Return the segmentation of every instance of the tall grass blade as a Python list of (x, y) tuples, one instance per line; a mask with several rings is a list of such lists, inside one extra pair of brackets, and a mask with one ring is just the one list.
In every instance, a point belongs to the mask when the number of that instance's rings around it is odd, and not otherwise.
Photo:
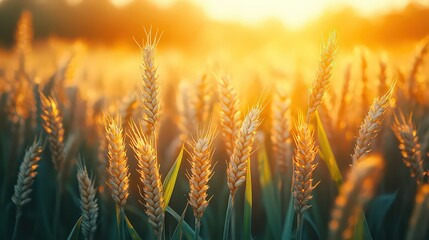
[(142, 240), (142, 239), (134, 228), (130, 221), (129, 220), (125, 213), (123, 213), (123, 217), (125, 220), (127, 227), (129, 233), (132, 240)]
[(280, 239), (281, 235), (281, 213), (279, 203), (276, 193), (274, 182), (272, 178), (265, 146), (262, 146), (258, 154), (258, 167), (261, 187), (262, 189), (262, 201), (267, 214), (268, 226), (271, 231), (276, 239)]
[(167, 208), (173, 192), (177, 178), (178, 174), (181, 164), (183, 156), (184, 148), (184, 146), (182, 146), (181, 150), (175, 162), (169, 171), (163, 183), (164, 197), (164, 207), (163, 205), (164, 211)]
[(318, 112), (317, 110), (315, 115), (317, 122), (317, 134), (319, 142), (320, 148), (319, 155), (325, 162), (328, 168), (332, 178), (338, 187), (340, 186), (343, 180), (342, 181), (342, 176), (338, 166), (334, 155), (330, 144), (325, 131)]
[(82, 216), (81, 216), (75, 224), (73, 228), (69, 234), (67, 238), (67, 240), (78, 240), (81, 224), (83, 219)]
[(184, 219), (186, 214), (186, 211), (188, 207), (189, 203), (188, 203), (185, 208), (179, 220), (175, 230), (171, 238), (173, 240), (180, 240), (182, 236), (183, 228)]

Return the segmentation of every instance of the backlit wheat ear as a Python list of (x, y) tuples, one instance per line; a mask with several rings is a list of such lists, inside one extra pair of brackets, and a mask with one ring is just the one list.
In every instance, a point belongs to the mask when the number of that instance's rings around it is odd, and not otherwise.
[(179, 126), (181, 130), (184, 135), (192, 135), (195, 131), (197, 125), (196, 116), (196, 111), (195, 106), (192, 102), (192, 98), (190, 93), (191, 91), (189, 84), (183, 82), (179, 85), (179, 89), (180, 93), (177, 100), (178, 104), (179, 116)]
[(329, 239), (335, 240), (338, 239), (352, 239), (353, 235), (353, 231), (357, 218), (357, 214), (360, 214), (362, 206), (371, 198), (379, 180), (383, 167), (383, 162), (380, 156), (371, 156), (363, 159), (357, 163), (350, 173), (345, 183), (341, 187), (340, 192), (335, 201), (335, 206), (332, 212), (332, 218), (329, 224)]
[(195, 218), (199, 221), (202, 217), (205, 210), (209, 203), (207, 198), (208, 182), (211, 177), (212, 173), (212, 163), (211, 163), (213, 155), (213, 141), (215, 136), (212, 130), (207, 131), (199, 133), (197, 138), (192, 143), (191, 161), (189, 161), (191, 165), (191, 172), (188, 176), (190, 187), (189, 198), (189, 202), (193, 209)]
[(378, 77), (379, 79), (379, 83), (378, 90), (380, 96), (388, 90), (387, 79), (386, 69), (387, 67), (386, 60), (382, 58), (379, 62), (379, 73)]
[(286, 96), (286, 94), (277, 91), (273, 98), (271, 110), (272, 110), (272, 119), (271, 138), (273, 149), (273, 153), (275, 160), (275, 162), (282, 172), (286, 172), (286, 169), (290, 168), (292, 164), (292, 149), (291, 126), (291, 102), (290, 98)]
[(326, 44), (322, 43), (322, 48), (319, 65), (319, 68), (317, 72), (315, 82), (314, 80), (313, 85), (310, 90), (308, 101), (307, 122), (309, 122), (312, 114), (315, 112), (321, 103), (324, 94), (328, 86), (332, 73), (334, 58), (336, 53), (337, 45), (337, 36), (336, 32), (331, 32), (329, 36), (328, 40)]
[(361, 125), (357, 139), (357, 142), (354, 148), (354, 152), (352, 156), (352, 164), (355, 165), (359, 160), (361, 158), (371, 151), (371, 147), (370, 146), (372, 142), (376, 137), (381, 128), (385, 113), (390, 103), (391, 98), (396, 84), (396, 80), (394, 80), (391, 85), (387, 93), (380, 98), (376, 98), (373, 103), (369, 110), (369, 111)]
[(106, 135), (108, 150), (108, 154), (109, 164), (107, 170), (109, 176), (107, 184), (110, 188), (112, 192), (111, 195), (116, 204), (122, 208), (125, 206), (129, 193), (128, 194), (129, 184), (129, 172), (126, 153), (125, 144), (124, 140), (122, 127), (121, 123), (119, 119), (115, 119), (109, 116), (105, 116), (105, 125)]
[(346, 126), (346, 122), (344, 119), (345, 114), (347, 107), (348, 102), (349, 104), (349, 89), (351, 77), (351, 64), (348, 64), (346, 69), (345, 72), (344, 81), (341, 92), (341, 96), (340, 105), (339, 104), (336, 120), (337, 125), (340, 129), (344, 129)]
[(147, 130), (145, 134), (148, 136), (156, 136), (157, 127), (159, 118), (160, 98), (159, 93), (160, 91), (157, 71), (157, 67), (155, 61), (156, 48), (158, 44), (160, 36), (157, 36), (157, 32), (152, 39), (152, 34), (151, 30), (147, 34), (147, 38), (144, 46), (141, 50), (142, 54), (142, 82), (140, 87), (141, 103), (144, 113), (144, 121), (146, 122)]
[(227, 178), (228, 186), (230, 190), (230, 195), (234, 196), (237, 189), (245, 182), (247, 165), (247, 161), (249, 158), (252, 150), (252, 146), (255, 139), (256, 132), (261, 123), (260, 116), (262, 110), (260, 106), (256, 106), (249, 111), (242, 124), (238, 132), (234, 146), (234, 149), (229, 162), (227, 170)]
[(424, 62), (424, 59), (427, 54), (429, 50), (429, 37), (428, 37), (422, 41), (416, 54), (414, 60), (408, 79), (408, 89), (410, 97), (417, 97), (418, 91), (419, 91), (418, 76), (419, 71), (422, 66)]
[(411, 172), (411, 176), (415, 178), (418, 184), (423, 183), (424, 175), (423, 162), (421, 154), (421, 146), (417, 134), (417, 132), (412, 121), (411, 115), (407, 121), (404, 116), (401, 112), (399, 116), (395, 116), (395, 122), (392, 128), (395, 135), (399, 142), (399, 148), (401, 152), (405, 165), (409, 168)]
[(58, 105), (55, 99), (51, 97), (47, 97), (42, 93), (40, 93), (41, 100), (42, 106), (42, 113), (41, 117), (43, 121), (42, 124), (48, 136), (48, 137), (52, 159), (54, 166), (57, 171), (57, 174), (61, 174), (61, 172), (65, 163), (64, 140), (64, 136), (63, 119), (59, 110)]
[(196, 88), (195, 105), (196, 120), (198, 124), (202, 124), (206, 121), (209, 116), (210, 105), (211, 95), (209, 81), (208, 77), (204, 74), (197, 82), (196, 84)]
[(361, 96), (362, 100), (361, 100), (363, 112), (368, 108), (369, 104), (369, 91), (368, 82), (367, 69), (367, 65), (368, 65), (365, 53), (365, 52), (362, 48), (361, 53), (361, 73), (362, 87)]
[(421, 185), (417, 194), (415, 201), (414, 209), (412, 214), (410, 220), (409, 226), (406, 238), (407, 240), (424, 239), (428, 236), (426, 236), (429, 220), (429, 185)]
[(12, 197), (12, 201), (16, 206), (19, 210), (17, 211), (21, 211), (22, 207), (27, 204), (31, 200), (30, 195), (32, 191), (32, 185), (37, 174), (37, 170), (43, 149), (41, 138), (37, 138), (33, 143), (27, 150), (25, 154), (24, 158), (20, 166), (18, 176), (17, 182), (14, 188), (14, 194)]
[(132, 121), (131, 128), (131, 145), (134, 151), (136, 159), (138, 160), (138, 164), (140, 176), (140, 179), (143, 185), (143, 189), (144, 193), (143, 197), (149, 222), (158, 238), (161, 239), (163, 230), (164, 220), (164, 205), (163, 188), (159, 171), (159, 165), (155, 148), (154, 147), (154, 143), (144, 135), (141, 128), (139, 127)]
[(80, 200), (82, 215), (82, 219), (81, 230), (83, 235), (85, 239), (92, 240), (97, 227), (98, 208), (99, 209), (96, 197), (96, 190), (94, 185), (94, 181), (89, 177), (86, 167), (83, 165), (82, 161), (79, 161), (78, 166), (77, 178), (79, 186)]
[(225, 143), (228, 156), (231, 156), (233, 153), (236, 137), (240, 128), (241, 123), (242, 119), (240, 111), (240, 102), (236, 91), (232, 84), (229, 76), (221, 76), (218, 81), (218, 95), (220, 107), (220, 114), (221, 118), (220, 120), (222, 129), (221, 131), (224, 138)]
[(19, 59), (19, 71), (24, 73), (25, 69), (25, 57), (29, 52), (31, 50), (32, 34), (32, 16), (30, 11), (23, 11), (20, 17), (17, 25), (16, 34), (16, 49)]
[(135, 112), (138, 107), (139, 104), (137, 99), (134, 96), (133, 98), (127, 99), (124, 102), (122, 106), (122, 111), (121, 109), (122, 115), (121, 113), (122, 118), (123, 128), (125, 129), (130, 125), (128, 125), (131, 119), (132, 119)]
[(313, 173), (317, 165), (314, 161), (317, 151), (317, 147), (315, 146), (314, 133), (310, 129), (308, 125), (304, 120), (304, 116), (299, 112), (294, 134), (295, 148), (295, 154), (293, 159), (294, 163), (294, 170), (293, 191), (295, 212), (296, 212), (300, 218), (311, 206), (309, 203), (312, 198), (312, 191), (317, 185), (313, 185)]

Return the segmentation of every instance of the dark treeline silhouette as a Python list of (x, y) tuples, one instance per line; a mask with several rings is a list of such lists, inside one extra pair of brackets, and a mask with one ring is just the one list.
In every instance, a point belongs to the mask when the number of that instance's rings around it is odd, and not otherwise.
[(144, 35), (143, 28), (161, 29), (163, 33), (162, 47), (173, 46), (186, 50), (196, 50), (196, 46), (204, 47), (209, 35), (214, 39), (228, 38), (239, 42), (246, 38), (247, 47), (258, 46), (264, 38), (273, 37), (283, 39), (286, 44), (296, 39), (320, 38), (320, 33), (335, 29), (341, 33), (342, 47), (346, 48), (359, 44), (364, 44), (370, 47), (378, 46), (387, 47), (420, 39), (429, 34), (429, 8), (414, 4), (410, 4), (404, 9), (386, 14), (363, 17), (350, 8), (344, 8), (326, 12), (319, 18), (309, 23), (303, 29), (292, 31), (275, 21), (270, 21), (252, 28), (241, 24), (214, 21), (209, 19), (201, 9), (187, 2), (179, 1), (167, 7), (159, 7), (151, 1), (140, 0), (134, 1), (126, 6), (117, 8), (108, 0), (83, 0), (80, 4), (70, 5), (64, 0), (6, 0), (0, 3), (0, 45), (7, 47), (13, 47), (16, 23), (23, 9), (31, 10), (33, 18), (34, 38), (38, 40), (54, 36), (66, 39), (80, 38), (90, 42), (109, 44), (117, 42), (133, 43), (133, 36), (140, 40)]

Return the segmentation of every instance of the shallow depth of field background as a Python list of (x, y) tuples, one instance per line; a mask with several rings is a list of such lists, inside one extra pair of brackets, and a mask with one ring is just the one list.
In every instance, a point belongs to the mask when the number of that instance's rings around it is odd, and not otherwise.
[[(16, 53), (16, 25), (23, 11), (31, 13), (32, 34), (26, 56), (26, 69), (30, 77), (43, 85), (59, 69), (72, 61), (69, 74), (63, 81), (67, 94), (76, 90), (85, 107), (91, 108), (102, 101), (106, 112), (117, 111), (136, 95), (136, 90), (140, 80), (141, 60), (139, 45), (145, 38), (145, 31), (162, 32), (157, 51), (158, 72), (162, 87), (162, 117), (159, 141), (160, 161), (162, 176), (166, 175), (175, 157), (168, 151), (180, 132), (177, 124), (179, 111), (176, 100), (181, 83), (193, 83), (205, 74), (211, 79), (215, 94), (217, 73), (229, 73), (239, 94), (245, 112), (257, 101), (270, 95), (275, 88), (282, 88), (289, 92), (293, 101), (292, 112), (306, 107), (307, 88), (314, 79), (318, 65), (321, 42), (332, 29), (338, 32), (338, 51), (331, 81), (329, 102), (335, 96), (339, 98), (347, 67), (351, 65), (351, 80), (349, 103), (358, 104), (361, 87), (361, 55), (365, 56), (368, 62), (367, 73), (371, 100), (379, 95), (378, 88), (379, 61), (387, 63), (387, 78), (389, 82), (400, 73), (408, 74), (420, 42), (429, 34), (429, 3), (423, 1), (389, 0), (379, 1), (321, 1), (252, 1), (208, 1), (78, 0), (46, 0), (32, 1), (0, 0), (0, 91), (5, 92), (13, 88), (15, 71), (18, 67), (18, 57)], [(401, 216), (395, 224), (381, 223), (385, 239), (404, 239), (416, 189), (402, 160), (396, 141), (389, 127), (385, 126), (385, 132), (379, 138), (375, 151), (389, 157), (384, 176), (379, 191), (388, 194), (402, 193), (393, 206), (399, 212), (389, 212), (387, 217)], [(226, 154), (219, 134), (214, 155), (215, 175), (210, 182), (209, 194), (214, 196), (207, 211), (209, 220), (203, 228), (212, 225), (213, 229), (206, 234), (213, 239), (221, 238), (227, 195), (225, 168)], [(42, 162), (41, 178), (36, 179), (29, 213), (24, 216), (21, 224), (24, 239), (44, 239), (50, 236), (44, 228), (52, 219), (36, 220), (53, 203), (52, 196), (40, 207), (41, 197), (38, 189), (54, 187), (52, 182), (45, 186), (42, 181), (54, 181), (53, 177), (42, 177), (53, 168), (48, 163)], [(345, 177), (351, 160), (350, 156), (364, 109), (353, 108), (345, 119), (350, 122), (349, 127), (329, 136), (339, 165)], [(74, 169), (63, 197), (60, 234), (65, 238), (79, 217), (78, 193)], [(329, 180), (329, 172), (321, 160), (314, 176), (315, 182), (322, 181), (315, 191), (319, 196), (321, 216), (319, 220), (325, 228), (321, 234), (325, 236), (335, 193), (332, 186), (326, 188), (323, 183)], [(131, 177), (130, 204), (134, 208), (128, 210), (134, 226), (144, 239), (150, 238), (149, 227), (144, 221), (143, 206), (137, 202), (140, 198), (137, 187), (138, 179), (131, 149), (129, 149)], [(90, 171), (96, 173), (95, 135), (83, 131), (77, 122), (78, 117), (65, 122), (66, 138), (78, 130), (81, 143), (74, 152), (87, 159)], [(267, 231), (266, 220), (257, 173), (255, 166), (254, 175), (253, 236), (258, 239), (268, 239), (272, 236)], [(170, 205), (180, 214), (186, 204), (188, 184), (184, 171), (190, 166), (184, 160)], [(1, 236), (10, 236), (13, 224), (14, 210), (8, 198), (13, 192), (15, 172), (10, 172), (1, 185), (8, 217), (2, 219), (4, 226), (11, 226)], [(429, 141), (428, 101), (429, 93), (426, 88), (419, 102), (417, 129), (422, 142)], [(109, 226), (113, 226), (114, 218), (102, 219), (103, 213), (94, 239), (110, 237)], [(429, 64), (422, 64), (419, 82), (427, 83), (429, 75)], [(15, 154), (18, 160), (23, 157), (25, 147), (34, 140), (28, 138)], [(168, 215), (166, 231), (167, 235), (175, 230), (176, 222)], [(263, 129), (269, 133), (269, 107), (264, 112)], [(69, 100), (59, 98), (65, 108), (74, 105)], [(422, 149), (425, 165), (428, 166), (427, 149)], [(188, 209), (187, 221), (193, 225), (192, 213)], [(1, 141), (6, 142), (10, 136), (3, 135)], [(237, 202), (242, 202), (243, 194), (239, 193)], [(106, 205), (113, 212), (113, 202)], [(270, 147), (267, 143), (267, 151), (270, 156)], [(323, 197), (326, 192), (330, 193), (329, 197)], [(2, 150), (6, 156), (8, 151)]]

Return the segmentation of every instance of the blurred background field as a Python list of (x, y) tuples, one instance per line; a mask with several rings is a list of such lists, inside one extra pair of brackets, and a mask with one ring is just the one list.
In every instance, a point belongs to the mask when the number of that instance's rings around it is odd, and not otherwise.
[[(271, 99), (278, 89), (283, 89), (291, 100), (292, 124), (296, 119), (298, 109), (306, 109), (308, 90), (317, 74), (321, 49), (332, 29), (338, 33), (338, 51), (335, 56), (333, 73), (320, 115), (343, 178), (348, 176), (353, 148), (363, 118), (374, 98), (385, 94), (393, 79), (397, 79), (396, 90), (380, 134), (371, 146), (374, 152), (382, 155), (385, 161), (384, 176), (376, 188), (374, 199), (364, 208), (372, 239), (405, 239), (418, 187), (401, 160), (401, 153), (391, 128), (394, 113), (412, 114), (421, 147), (424, 170), (428, 168), (429, 128), (429, 93), (428, 89), (429, 65), (425, 63), (429, 30), (429, 2), (399, 0), (393, 1), (319, 1), (315, 0), (297, 1), (200, 1), (54, 0), (0, 0), (0, 108), (3, 117), (0, 121), (1, 152), (0, 239), (11, 239), (15, 217), (15, 208), (11, 201), (19, 165), (27, 148), (39, 134), (46, 136), (42, 127), (40, 93), (55, 97), (64, 120), (64, 141), (68, 167), (64, 177), (61, 212), (58, 224), (58, 237), (52, 235), (54, 225), (52, 221), (56, 179), (50, 151), (45, 147), (29, 205), (24, 208), (18, 239), (66, 239), (81, 213), (74, 161), (78, 156), (85, 157), (89, 172), (95, 177), (100, 210), (95, 239), (116, 239), (115, 207), (105, 182), (106, 149), (100, 147), (104, 139), (103, 113), (119, 114), (125, 119), (139, 120), (142, 114), (137, 92), (142, 78), (142, 47), (149, 31), (160, 36), (156, 56), (161, 92), (161, 114), (158, 146), (161, 174), (164, 179), (176, 158), (183, 134), (194, 135), (183, 126), (183, 113), (192, 107), (183, 98), (186, 90), (192, 98), (200, 92), (199, 85), (206, 75), (208, 82), (207, 100), (210, 107), (209, 119), (217, 125), (220, 119), (217, 92), (218, 78), (225, 73), (230, 75), (242, 104), (241, 110), (245, 114), (258, 100), (266, 105), (262, 114), (263, 121), (252, 156), (253, 202), (252, 236), (256, 239), (275, 239), (279, 236), (269, 220), (270, 207), (262, 195), (266, 193), (260, 181), (265, 176), (261, 169), (258, 154), (266, 150), (274, 183), (281, 174), (291, 176), (291, 168), (282, 174), (275, 163), (270, 133), (272, 125)], [(213, 197), (203, 219), (202, 236), (206, 239), (221, 239), (228, 195), (225, 175), (227, 156), (222, 136), (218, 134), (215, 140), (214, 176), (210, 181), (209, 195)], [(324, 161), (316, 157), (315, 183), (319, 181), (308, 222), (304, 228), (304, 239), (327, 239), (332, 210), (339, 191)], [(154, 238), (141, 204), (138, 186), (137, 162), (131, 148), (127, 145), (130, 168), (130, 196), (125, 211), (142, 239)], [(189, 186), (185, 174), (190, 167), (187, 148), (170, 205), (180, 216), (185, 207)], [(244, 191), (238, 191), (237, 198), (238, 206), (234, 223), (237, 227), (231, 238), (241, 239)], [(282, 227), (285, 222), (290, 194), (280, 189), (276, 196)], [(166, 212), (165, 232), (169, 240), (178, 222)], [(194, 222), (192, 212), (188, 209), (185, 220), (193, 229)], [(345, 111), (340, 114), (341, 103), (345, 103)], [(416, 84), (410, 87), (409, 80), (415, 80)], [(344, 89), (345, 81), (351, 85)]]

